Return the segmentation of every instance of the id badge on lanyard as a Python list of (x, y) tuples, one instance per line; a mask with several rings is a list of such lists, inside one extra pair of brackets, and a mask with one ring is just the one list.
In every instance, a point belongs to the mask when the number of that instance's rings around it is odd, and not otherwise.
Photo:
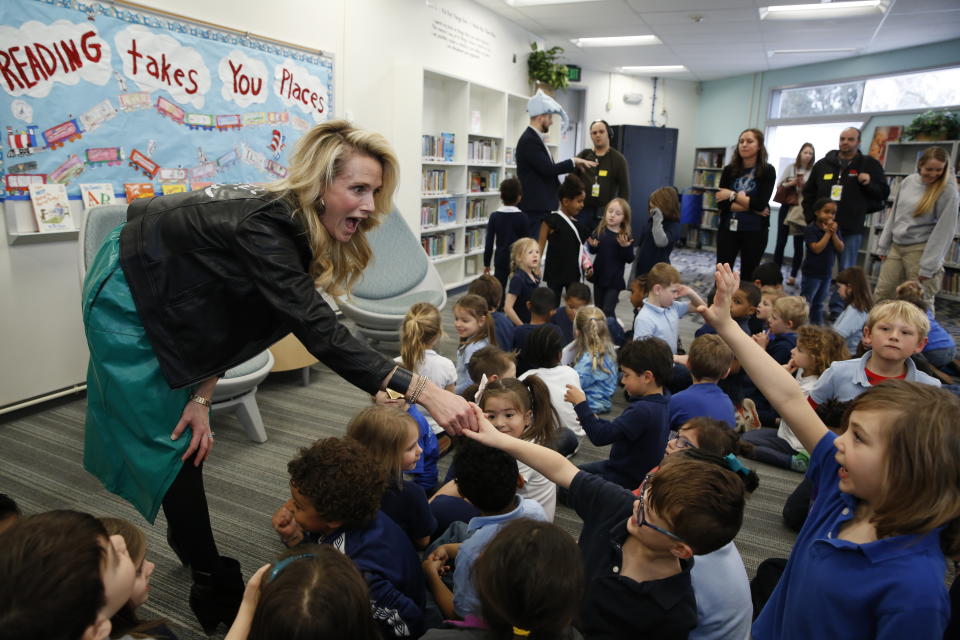
[(730, 217), (729, 227), (730, 232), (736, 232), (738, 229), (738, 220), (735, 213)]
[(599, 197), (600, 193), (600, 186), (597, 178), (592, 186), (591, 191), (591, 196), (595, 198)]

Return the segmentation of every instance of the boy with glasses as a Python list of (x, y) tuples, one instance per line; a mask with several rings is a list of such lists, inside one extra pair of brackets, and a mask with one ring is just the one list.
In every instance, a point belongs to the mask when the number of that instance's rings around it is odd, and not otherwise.
[(723, 547), (733, 539), (741, 526), (745, 499), (743, 482), (730, 471), (697, 460), (680, 460), (665, 467), (645, 480), (639, 499), (621, 486), (579, 469), (557, 452), (498, 432), (478, 410), (479, 432), (464, 432), (467, 437), (504, 450), (560, 486), (569, 489), (568, 501), (584, 522), (579, 543), (584, 560), (586, 588), (578, 629), (587, 637), (607, 638), (636, 637), (684, 638), (697, 625), (697, 608), (690, 576), (693, 554), (705, 555)]

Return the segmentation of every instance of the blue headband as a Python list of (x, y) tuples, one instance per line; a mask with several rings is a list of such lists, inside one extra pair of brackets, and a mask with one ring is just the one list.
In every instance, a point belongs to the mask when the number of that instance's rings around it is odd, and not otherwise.
[(732, 452), (723, 458), (724, 459), (729, 469), (738, 474), (745, 476), (749, 474), (749, 470), (745, 467), (742, 464), (736, 456)]
[(277, 562), (271, 570), (267, 578), (267, 583), (272, 582), (280, 572), (293, 562), (299, 559), (313, 557), (315, 557), (313, 553), (304, 553), (295, 555), (289, 556)]

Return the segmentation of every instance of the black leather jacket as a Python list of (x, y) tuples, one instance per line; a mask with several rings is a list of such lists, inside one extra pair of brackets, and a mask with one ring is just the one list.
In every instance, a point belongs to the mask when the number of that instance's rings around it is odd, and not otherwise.
[(121, 263), (141, 320), (170, 388), (190, 386), (246, 361), (292, 331), (309, 351), (349, 382), (372, 394), (395, 365), (353, 337), (318, 293), (308, 271), (312, 255), (302, 223), (291, 215), (290, 204), (259, 188), (248, 185), (215, 185), (203, 190), (133, 201), (128, 210), (128, 221), (121, 233)]

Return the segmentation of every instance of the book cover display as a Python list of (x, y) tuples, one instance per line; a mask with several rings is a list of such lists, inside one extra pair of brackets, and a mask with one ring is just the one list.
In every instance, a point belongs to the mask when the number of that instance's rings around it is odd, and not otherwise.
[(80, 185), (81, 198), (83, 202), (83, 206), (85, 210), (93, 206), (110, 205), (116, 204), (115, 191), (112, 183), (86, 183)]
[(30, 197), (39, 232), (43, 233), (58, 231), (71, 231), (76, 229), (71, 211), (66, 189), (63, 184), (32, 184), (29, 188)]

